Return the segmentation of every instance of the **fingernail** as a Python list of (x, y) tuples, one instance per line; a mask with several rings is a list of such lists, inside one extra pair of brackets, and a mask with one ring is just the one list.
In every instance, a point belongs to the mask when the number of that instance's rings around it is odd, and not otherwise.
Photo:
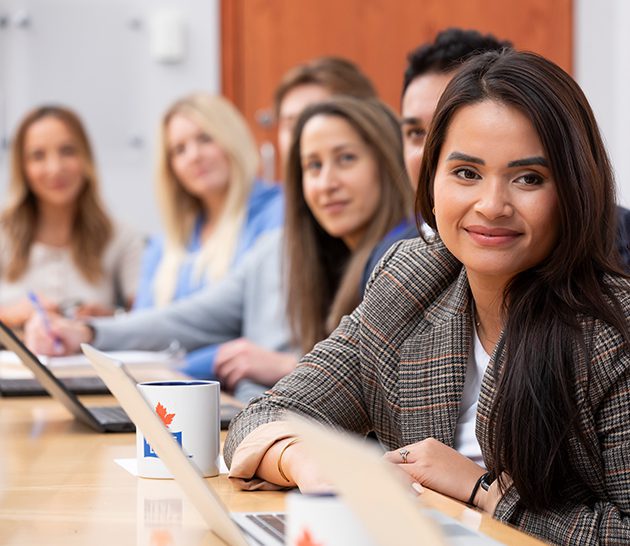
[(413, 482), (411, 485), (412, 489), (418, 494), (422, 494), (423, 492), (423, 487), (417, 482)]

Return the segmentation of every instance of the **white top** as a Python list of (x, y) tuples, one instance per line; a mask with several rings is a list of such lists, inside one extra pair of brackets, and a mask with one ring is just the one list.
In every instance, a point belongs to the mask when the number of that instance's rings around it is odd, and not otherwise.
[[(14, 303), (25, 297), (31, 290), (57, 304), (76, 302), (115, 307), (121, 297), (126, 301), (135, 295), (139, 274), (140, 263), (144, 247), (144, 240), (140, 235), (130, 228), (115, 224), (112, 238), (104, 252), (102, 260), (104, 275), (95, 283), (89, 282), (76, 267), (69, 247), (56, 247), (37, 242), (32, 245), (28, 266), (24, 275), (15, 282), (9, 282), (4, 275), (0, 276), (0, 306)], [(9, 245), (4, 234), (0, 234), (0, 274), (9, 257)]]
[(470, 354), (468, 360), (464, 388), (456, 428), (454, 446), (457, 451), (481, 466), (485, 467), (481, 453), (481, 449), (476, 437), (475, 430), (478, 399), (480, 393), (481, 383), (491, 356), (487, 354), (480, 341), (476, 330), (473, 326), (473, 349)]

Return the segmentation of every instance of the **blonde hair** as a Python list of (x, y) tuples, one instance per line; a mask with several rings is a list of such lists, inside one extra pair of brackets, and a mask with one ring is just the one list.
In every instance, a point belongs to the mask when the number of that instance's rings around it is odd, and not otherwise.
[(247, 202), (259, 164), (258, 154), (254, 139), (244, 119), (232, 104), (223, 97), (200, 93), (182, 98), (172, 105), (163, 117), (160, 130), (157, 171), (157, 194), (166, 233), (164, 251), (155, 279), (154, 294), (156, 305), (163, 306), (172, 300), (175, 292), (179, 270), (187, 256), (187, 247), (196, 222), (204, 210), (202, 201), (188, 192), (177, 179), (172, 169), (166, 132), (169, 123), (175, 114), (179, 114), (194, 122), (220, 146), (228, 157), (230, 168), (230, 177), (226, 199), (213, 232), (203, 244), (195, 263), (193, 273), (198, 280), (204, 276), (209, 280), (216, 281), (226, 274), (234, 256), (239, 233), (245, 220)]
[(113, 227), (100, 198), (98, 189), (99, 183), (92, 151), (87, 134), (78, 116), (69, 109), (59, 106), (46, 105), (33, 110), (26, 115), (18, 127), (12, 143), (11, 152), (11, 177), (9, 187), (8, 204), (0, 218), (0, 222), (11, 247), (7, 269), (3, 274), (10, 282), (19, 279), (25, 272), (28, 266), (31, 247), (34, 242), (37, 225), (37, 198), (30, 188), (26, 175), (24, 145), (28, 130), (35, 123), (47, 117), (55, 118), (62, 122), (72, 134), (85, 165), (84, 184), (77, 198), (70, 244), (73, 261), (78, 269), (87, 280), (94, 283), (102, 276), (102, 255), (112, 235)]

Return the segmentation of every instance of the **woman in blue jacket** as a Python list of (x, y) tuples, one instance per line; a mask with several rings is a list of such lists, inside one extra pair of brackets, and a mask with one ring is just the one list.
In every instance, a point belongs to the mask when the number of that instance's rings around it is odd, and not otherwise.
[[(152, 239), (145, 254), (135, 309), (161, 307), (186, 297), (226, 277), (240, 261), (259, 236), (267, 230), (281, 226), (283, 218), (283, 201), (280, 187), (263, 183), (255, 178), (259, 159), (253, 137), (240, 113), (223, 97), (200, 93), (184, 97), (173, 104), (164, 116), (161, 125), (158, 163), (157, 192), (166, 234)], [(188, 353), (186, 371), (193, 375), (207, 375), (213, 364), (216, 346), (208, 346)]]

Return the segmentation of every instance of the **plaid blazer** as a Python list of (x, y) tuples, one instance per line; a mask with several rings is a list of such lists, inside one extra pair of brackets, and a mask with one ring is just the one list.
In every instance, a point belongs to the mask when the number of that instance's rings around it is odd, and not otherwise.
[[(418, 238), (396, 244), (375, 270), (360, 306), (327, 338), (306, 355), (294, 372), (276, 384), (264, 397), (254, 400), (232, 424), (225, 446), (226, 461), (230, 464), (233, 452), (243, 438), (261, 424), (280, 419), (287, 408), (331, 425), (365, 435), (371, 429), (389, 450), (433, 436), (452, 448), (472, 338), (471, 294), (464, 269), (439, 241), (428, 245)], [(538, 514), (521, 507), (517, 490), (506, 491), (493, 516), (549, 541), (570, 544), (630, 544), (630, 355), (619, 333), (606, 325), (590, 319), (586, 342), (591, 358), (575, 352), (575, 395), (582, 408), (580, 418), (586, 437), (601, 455), (595, 465), (578, 442), (571, 438), (567, 460), (576, 475), (575, 483), (568, 484), (565, 504)], [(476, 432), (486, 464), (490, 463), (489, 440), (489, 415), (495, 395), (497, 371), (503, 363), (493, 354), (483, 380), (478, 405)], [(627, 318), (630, 310), (630, 282), (619, 278), (617, 294)]]

